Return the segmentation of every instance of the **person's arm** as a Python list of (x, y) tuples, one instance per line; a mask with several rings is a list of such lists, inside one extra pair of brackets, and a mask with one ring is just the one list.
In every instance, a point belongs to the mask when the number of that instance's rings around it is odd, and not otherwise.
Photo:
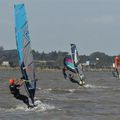
[(17, 86), (18, 84), (18, 87), (22, 86), (24, 82), (22, 79), (19, 79), (16, 83)]

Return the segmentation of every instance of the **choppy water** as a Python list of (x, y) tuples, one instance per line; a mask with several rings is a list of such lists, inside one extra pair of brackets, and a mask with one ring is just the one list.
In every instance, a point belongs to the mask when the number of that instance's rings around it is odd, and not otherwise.
[(21, 77), (20, 72), (15, 70), (16, 71), (0, 71), (0, 120), (120, 120), (120, 80), (117, 80), (113, 78), (111, 73), (109, 72), (88, 72), (86, 73), (87, 79), (86, 84), (84, 87), (80, 87), (76, 84), (74, 84), (69, 81), (64, 79), (62, 73), (60, 72), (41, 72), (37, 73), (39, 81), (38, 81), (36, 94), (38, 105), (38, 107), (34, 109), (27, 109), (25, 105), (20, 101), (19, 101), (12, 97), (12, 96), (9, 91), (8, 86), (8, 79), (12, 77), (14, 78), (17, 77)]

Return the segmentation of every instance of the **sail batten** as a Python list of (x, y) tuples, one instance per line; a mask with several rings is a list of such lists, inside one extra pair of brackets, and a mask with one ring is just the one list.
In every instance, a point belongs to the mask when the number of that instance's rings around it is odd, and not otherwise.
[(28, 26), (27, 18), (26, 15), (25, 8), (24, 4), (16, 4), (18, 5), (14, 5), (15, 19), (15, 25), (16, 41), (17, 48), (19, 59), (19, 67), (20, 65), (22, 75), (26, 82), (25, 83), (25, 87), (29, 97), (30, 97), (31, 100), (34, 105), (34, 99), (36, 87), (35, 73), (33, 59), (31, 47), (31, 46), (30, 42), (31, 43), (29, 35)]

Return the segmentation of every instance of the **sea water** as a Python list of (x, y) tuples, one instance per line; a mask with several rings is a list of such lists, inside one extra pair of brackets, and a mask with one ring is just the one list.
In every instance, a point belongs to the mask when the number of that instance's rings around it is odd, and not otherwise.
[[(87, 72), (86, 75), (87, 79), (86, 80), (86, 85), (82, 87), (70, 82), (71, 81), (63, 79), (62, 71), (51, 71), (37, 72), (37, 76), (38, 80), (37, 83), (36, 98), (36, 102), (37, 106), (35, 108), (29, 109), (28, 109), (24, 103), (20, 101), (15, 99), (10, 93), (9, 89), (8, 88), (8, 82), (9, 78), (17, 78), (21, 77), (20, 71), (14, 70), (1, 70), (0, 73), (0, 120), (120, 120), (120, 80), (117, 80), (112, 77), (112, 73), (110, 72)], [(22, 94), (26, 94), (24, 90), (24, 87), (21, 87), (21, 92)]]

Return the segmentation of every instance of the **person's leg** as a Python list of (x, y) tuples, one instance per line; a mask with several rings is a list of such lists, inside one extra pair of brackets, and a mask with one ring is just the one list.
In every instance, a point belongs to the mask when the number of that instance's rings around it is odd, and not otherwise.
[(75, 83), (79, 84), (80, 83), (76, 80), (72, 79), (69, 80), (73, 83)]
[(15, 95), (16, 99), (22, 100), (29, 108), (30, 104), (29, 106), (29, 100), (27, 96), (19, 94), (19, 95), (16, 96)]
[(118, 79), (119, 77), (119, 73), (117, 68), (115, 69), (116, 71)]

